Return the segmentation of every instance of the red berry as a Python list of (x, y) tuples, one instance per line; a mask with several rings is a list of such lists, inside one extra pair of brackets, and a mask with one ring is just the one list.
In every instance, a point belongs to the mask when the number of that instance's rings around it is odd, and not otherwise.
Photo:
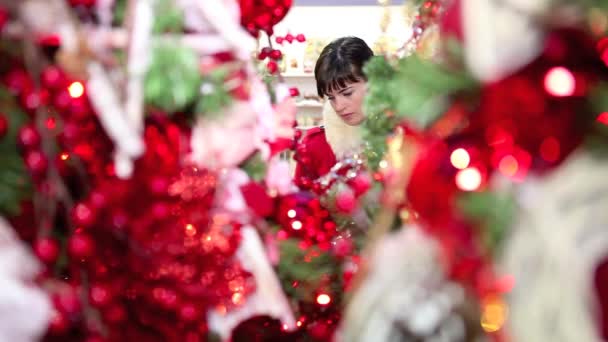
[(290, 33), (289, 33), (285, 36), (285, 40), (289, 43), (291, 44), (293, 42), (294, 38), (292, 34)]
[(69, 320), (66, 316), (66, 314), (59, 311), (55, 310), (52, 315), (48, 330), (50, 334), (56, 336), (65, 334), (69, 330), (70, 326)]
[(68, 245), (68, 250), (71, 256), (77, 259), (83, 259), (88, 257), (92, 255), (94, 251), (94, 243), (92, 239), (86, 234), (82, 233), (76, 233), (69, 238)]
[(299, 34), (296, 36), (296, 40), (299, 42), (305, 42), (306, 40), (306, 38), (304, 34)]
[(89, 297), (91, 304), (97, 307), (102, 307), (107, 305), (111, 302), (113, 295), (112, 297), (111, 291), (109, 287), (103, 284), (93, 284), (89, 291)]
[(341, 191), (337, 194), (336, 199), (336, 205), (338, 210), (344, 213), (351, 213), (355, 209), (356, 203), (355, 197), (353, 191), (349, 189)]
[(272, 50), (269, 55), (271, 59), (278, 60), (280, 60), (282, 58), (282, 54), (280, 50)]
[(59, 246), (58, 242), (54, 239), (50, 238), (41, 238), (35, 242), (34, 247), (34, 251), (37, 257), (43, 262), (47, 264), (51, 264), (55, 262), (59, 254)]
[(41, 140), (40, 134), (38, 132), (35, 128), (33, 124), (29, 124), (24, 126), (19, 130), (17, 139), (20, 147), (24, 149), (33, 149), (39, 147)]
[(278, 64), (274, 61), (270, 60), (267, 65), (267, 69), (271, 74), (275, 74), (278, 70)]
[(48, 161), (45, 155), (41, 151), (37, 150), (33, 150), (26, 153), (24, 158), (25, 164), (27, 168), (34, 176), (38, 176), (44, 174), (47, 169), (48, 165)]
[(299, 96), (300, 94), (299, 89), (296, 87), (292, 87), (289, 89), (290, 95), (290, 96), (295, 97)]
[(284, 41), (284, 38), (279, 36), (280, 37), (276, 37), (275, 40), (275, 41), (277, 44), (281, 44), (282, 45)]
[(51, 65), (46, 67), (42, 73), (41, 76), (42, 85), (47, 88), (54, 90), (64, 87), (66, 83), (66, 79), (62, 71), (57, 66)]
[(72, 213), (72, 219), (75, 225), (80, 226), (86, 227), (91, 226), (95, 222), (96, 216), (96, 210), (93, 206), (86, 203), (79, 203), (73, 208)]

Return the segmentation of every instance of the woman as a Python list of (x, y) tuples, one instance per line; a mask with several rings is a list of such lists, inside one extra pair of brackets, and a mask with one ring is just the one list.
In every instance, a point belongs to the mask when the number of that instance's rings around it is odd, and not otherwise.
[(314, 180), (326, 174), (338, 160), (350, 153), (356, 152), (360, 146), (361, 140), (358, 126), (366, 119), (363, 110), (363, 101), (367, 91), (366, 78), (362, 69), (365, 63), (373, 56), (373, 52), (362, 39), (355, 37), (344, 37), (333, 41), (324, 48), (315, 66), (315, 76), (318, 95), (327, 100), (323, 110), (323, 126), (309, 129), (297, 148), (296, 158), (297, 162), (295, 174), (296, 183), (301, 185)]

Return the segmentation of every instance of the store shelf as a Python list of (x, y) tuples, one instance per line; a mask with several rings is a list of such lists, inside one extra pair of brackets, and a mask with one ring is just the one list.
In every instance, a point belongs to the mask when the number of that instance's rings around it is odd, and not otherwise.
[(314, 78), (314, 73), (295, 72), (287, 72), (282, 74), (282, 76), (285, 78)]
[(323, 106), (324, 105), (320, 102), (314, 101), (302, 101), (297, 103), (296, 102), (296, 107), (301, 108), (322, 108)]

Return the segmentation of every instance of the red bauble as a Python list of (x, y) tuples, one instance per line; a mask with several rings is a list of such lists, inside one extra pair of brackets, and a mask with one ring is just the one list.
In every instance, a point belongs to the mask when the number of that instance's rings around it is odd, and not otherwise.
[(274, 74), (278, 71), (278, 66), (276, 62), (272, 60), (267, 63), (267, 69), (269, 73)]
[(35, 242), (33, 248), (36, 255), (41, 261), (47, 264), (51, 264), (55, 262), (59, 254), (59, 244), (55, 239), (51, 238), (41, 238)]
[(352, 190), (350, 189), (345, 189), (339, 192), (336, 196), (336, 206), (339, 211), (345, 213), (352, 213), (356, 207), (357, 203), (355, 196)]
[(79, 227), (88, 227), (92, 225), (95, 221), (97, 216), (96, 208), (88, 203), (78, 203), (72, 210), (72, 219), (75, 225)]
[(31, 91), (34, 87), (34, 83), (29, 75), (25, 70), (21, 69), (13, 69), (6, 75), (5, 80), (5, 84), (14, 95), (18, 95), (27, 91)]
[(0, 139), (4, 138), (8, 132), (9, 124), (5, 114), (1, 113), (0, 114)]
[(22, 148), (28, 150), (26, 149), (31, 149), (38, 148), (40, 145), (41, 139), (40, 135), (36, 129), (33, 124), (27, 124), (20, 129), (18, 133), (17, 140), (18, 145)]
[(48, 331), (51, 335), (55, 336), (59, 336), (65, 334), (70, 328), (70, 323), (68, 318), (65, 313), (55, 310), (52, 315), (51, 320), (49, 324)]
[(89, 299), (91, 304), (97, 307), (103, 307), (107, 305), (112, 301), (113, 295), (111, 289), (108, 285), (104, 284), (96, 283), (98, 284), (92, 284), (89, 290)]
[(279, 50), (275, 49), (270, 52), (269, 57), (274, 60), (280, 60), (282, 57), (282, 52)]
[(25, 164), (27, 168), (33, 176), (38, 176), (43, 175), (46, 171), (48, 167), (48, 161), (45, 155), (41, 151), (37, 150), (33, 150), (26, 153), (24, 157)]
[(371, 177), (366, 173), (360, 173), (353, 179), (349, 182), (349, 184), (355, 193), (355, 196), (360, 196), (366, 193), (371, 187)]
[(77, 259), (84, 259), (89, 257), (94, 254), (95, 247), (95, 243), (88, 234), (84, 233), (75, 233), (69, 238), (68, 243), (68, 250), (71, 256)]
[(241, 15), (241, 23), (243, 27), (247, 29), (249, 33), (256, 37), (258, 36), (259, 31), (265, 31), (268, 35), (272, 35), (274, 26), (283, 19), (289, 10), (292, 4), (292, 0), (277, 0), (273, 1), (261, 0), (239, 0)]
[[(296, 87), (291, 87), (290, 89), (289, 87), (290, 96), (295, 97), (299, 96), (300, 94), (299, 89)], [(300, 138), (302, 133), (301, 132), (300, 130), (296, 131), (297, 135), (298, 136), (294, 135), (295, 140)]]
[(41, 75), (41, 82), (44, 87), (52, 90), (56, 90), (66, 85), (67, 80), (64, 74), (61, 69), (54, 65), (50, 65), (44, 69)]
[(56, 309), (68, 315), (74, 315), (80, 312), (82, 307), (80, 301), (79, 290), (75, 287), (64, 283), (60, 283), (63, 285), (59, 287), (59, 291), (53, 295), (53, 301)]

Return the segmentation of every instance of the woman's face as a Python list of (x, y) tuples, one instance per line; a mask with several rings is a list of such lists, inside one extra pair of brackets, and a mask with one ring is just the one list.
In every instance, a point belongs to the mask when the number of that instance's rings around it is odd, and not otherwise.
[(345, 87), (341, 89), (334, 90), (328, 93), (327, 97), (333, 109), (345, 123), (351, 126), (355, 126), (361, 124), (365, 118), (363, 111), (363, 101), (367, 91), (367, 85), (365, 81), (360, 81), (353, 83), (347, 83)]

